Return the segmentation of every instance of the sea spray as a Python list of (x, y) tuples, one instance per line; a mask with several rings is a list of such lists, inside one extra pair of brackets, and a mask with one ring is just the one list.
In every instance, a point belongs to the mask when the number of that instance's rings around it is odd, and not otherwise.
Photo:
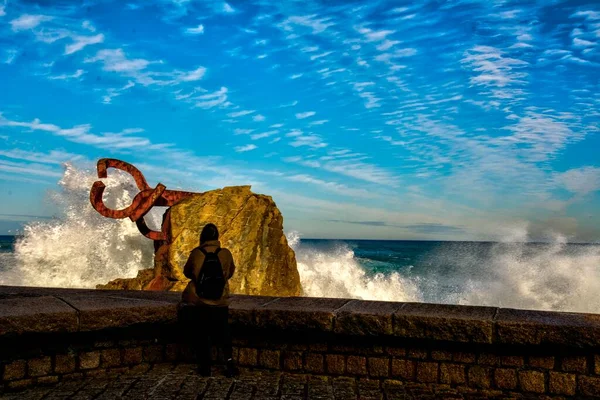
[[(51, 193), (49, 197), (61, 214), (52, 220), (31, 222), (25, 225), (23, 235), (15, 244), (15, 264), (13, 268), (0, 276), (0, 284), (7, 284), (33, 286), (92, 288), (97, 284), (108, 282), (112, 279), (134, 277), (140, 269), (153, 267), (153, 246), (152, 241), (142, 236), (133, 222), (128, 219), (115, 220), (103, 217), (92, 208), (89, 199), (89, 192), (93, 182), (98, 179), (94, 172), (77, 169), (70, 165), (66, 165), (64, 175), (58, 184), (59, 190)], [(107, 187), (104, 198), (107, 205), (112, 208), (123, 208), (129, 205), (133, 197), (138, 191), (130, 175), (112, 170), (108, 178), (104, 180)], [(154, 227), (157, 223), (157, 217), (153, 216), (154, 221), (149, 221)]]
[(402, 277), (398, 272), (392, 272), (388, 274), (378, 273), (370, 276), (354, 257), (354, 252), (346, 245), (340, 242), (332, 251), (324, 252), (300, 244), (300, 235), (296, 232), (291, 232), (287, 234), (289, 244), (296, 252), (298, 269), (303, 290), (305, 296), (314, 297), (354, 298), (369, 300), (406, 301), (422, 301), (416, 281)]

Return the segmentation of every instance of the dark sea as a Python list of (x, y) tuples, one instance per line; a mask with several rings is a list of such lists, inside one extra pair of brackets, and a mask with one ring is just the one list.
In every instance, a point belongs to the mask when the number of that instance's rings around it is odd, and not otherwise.
[[(534, 309), (600, 312), (600, 245), (571, 244), (558, 241), (551, 243), (516, 243), (425, 241), (331, 240), (301, 239), (292, 232), (288, 237), (290, 244), (295, 251), (304, 295), (316, 297), (336, 297), (396, 301), (414, 301), (455, 304), (485, 305)], [(111, 225), (114, 230), (102, 238), (94, 238), (95, 243), (106, 242), (99, 247), (90, 248), (90, 238), (80, 234), (77, 227), (63, 228), (69, 224), (63, 224), (60, 233), (45, 230), (37, 236), (34, 228), (16, 244), (13, 236), (0, 236), (0, 284), (22, 284), (35, 281), (41, 286), (68, 287), (91, 287), (118, 277), (134, 277), (141, 266), (151, 265), (152, 253), (151, 242), (141, 239), (139, 233), (128, 225)]]

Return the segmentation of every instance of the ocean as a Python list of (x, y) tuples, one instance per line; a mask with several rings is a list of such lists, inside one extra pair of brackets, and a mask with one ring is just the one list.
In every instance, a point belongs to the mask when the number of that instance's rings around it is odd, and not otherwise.
[[(496, 306), (529, 309), (600, 313), (600, 244), (572, 244), (559, 237), (550, 243), (525, 243), (514, 239), (526, 237), (522, 232), (501, 242), (372, 241), (362, 240), (308, 240), (293, 232), (287, 232), (288, 242), (295, 251), (304, 295), (316, 297), (335, 297), (374, 300), (427, 302), (434, 303)], [(126, 219), (116, 220), (102, 217), (89, 204), (89, 189), (96, 176), (90, 172), (68, 167), (59, 184), (63, 189), (53, 193), (50, 198), (61, 212), (60, 218), (27, 223), (19, 239), (0, 235), (0, 284), (56, 287), (91, 288), (116, 278), (135, 277), (139, 269), (153, 266), (153, 242), (141, 235), (134, 223)], [(106, 201), (111, 208), (122, 208), (130, 204), (137, 190), (128, 177), (111, 176), (107, 185)], [(159, 212), (146, 215), (149, 226), (158, 229), (162, 217)]]

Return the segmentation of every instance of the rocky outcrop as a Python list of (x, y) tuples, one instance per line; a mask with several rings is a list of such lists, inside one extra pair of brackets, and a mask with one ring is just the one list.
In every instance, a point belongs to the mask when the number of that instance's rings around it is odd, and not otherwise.
[(171, 207), (165, 216), (168, 236), (167, 241), (156, 243), (155, 264), (154, 270), (142, 270), (134, 279), (119, 279), (97, 287), (104, 289), (135, 289), (180, 291), (184, 289), (188, 281), (183, 274), (183, 267), (191, 250), (199, 245), (199, 233), (205, 224), (214, 223), (219, 228), (221, 244), (232, 252), (237, 267), (236, 272), (230, 283), (231, 292), (238, 294), (290, 296), (300, 295), (301, 289), (294, 251), (289, 247), (283, 231), (283, 217), (271, 197), (253, 193), (248, 185), (224, 188), (194, 195), (183, 200)]

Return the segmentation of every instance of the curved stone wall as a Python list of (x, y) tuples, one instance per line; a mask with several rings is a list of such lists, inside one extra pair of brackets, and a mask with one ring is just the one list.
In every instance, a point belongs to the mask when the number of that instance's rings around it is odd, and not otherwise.
[[(234, 296), (230, 314), (234, 334), (235, 354), (240, 365), (249, 368), (282, 370), (307, 374), (362, 377), (379, 380), (395, 380), (445, 384), (467, 391), (477, 389), (481, 393), (545, 394), (567, 396), (600, 396), (600, 315), (412, 303), (377, 302), (339, 299)], [(112, 371), (141, 368), (148, 364), (189, 360), (189, 351), (179, 341), (180, 333), (176, 321), (176, 307), (180, 293), (161, 292), (77, 290), (38, 288), (0, 287), (0, 371), (3, 391)]]

